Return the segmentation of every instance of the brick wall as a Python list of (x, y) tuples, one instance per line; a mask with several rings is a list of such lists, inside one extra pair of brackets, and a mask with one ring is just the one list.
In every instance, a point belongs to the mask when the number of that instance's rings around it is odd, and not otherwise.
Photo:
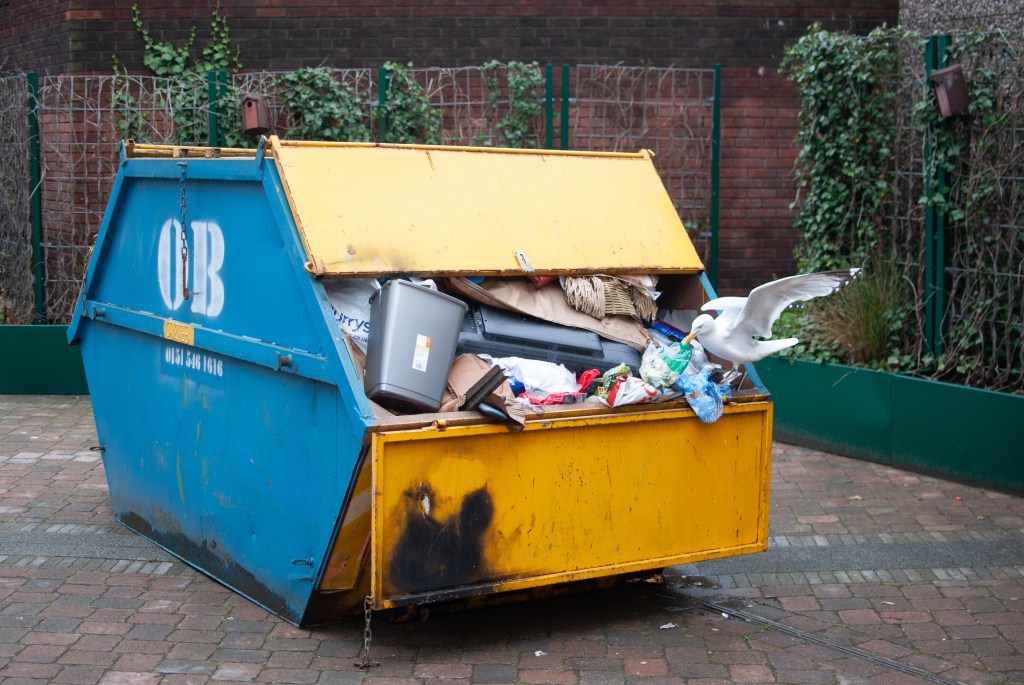
[(764, 281), (794, 273), (796, 265), (792, 255), (792, 247), (798, 237), (789, 207), (794, 197), (793, 165), (796, 154), (795, 146), (797, 103), (791, 84), (774, 69), (739, 68), (722, 69), (722, 139), (720, 183), (720, 283), (728, 292), (749, 287)]
[[(625, 2), (618, 0), (519, 0), (477, 0), (473, 3), (424, 0), (301, 2), (293, 0), (221, 0), (217, 5), (228, 20), (233, 41), (242, 48), (245, 67), (256, 69), (290, 68), (325, 63), (339, 68), (361, 67), (391, 59), (452, 66), (478, 64), (491, 59), (536, 59), (541, 62), (654, 64), (703, 67), (716, 60), (726, 66), (769, 67), (777, 65), (784, 44), (801, 34), (809, 22), (820, 21), (836, 28), (861, 31), (885, 21), (896, 22), (897, 0), (837, 0), (812, 4), (770, 0), (735, 0), (729, 4), (708, 0)], [(107, 70), (115, 53), (131, 68), (141, 68), (141, 43), (130, 21), (132, 1), (75, 0), (62, 16), (69, 35), (72, 71)], [(196, 24), (201, 44), (208, 29), (211, 3), (152, 0), (141, 4), (145, 22), (157, 40), (184, 41), (192, 24)], [(30, 5), (26, 0), (9, 0), (12, 6)]]
[[(896, 24), (899, 0), (838, 0), (810, 3), (781, 0), (735, 0), (725, 3), (702, 0), (627, 2), (608, 0), (476, 0), (472, 3), (425, 0), (347, 0), (298, 2), (291, 0), (219, 0), (220, 13), (227, 18), (233, 43), (240, 47), (245, 69), (281, 69), (322, 64), (337, 67), (376, 67), (386, 60), (413, 61), (418, 67), (477, 65), (492, 59), (577, 64), (644, 64), (707, 68), (716, 62), (723, 65), (721, 202), (720, 291), (735, 294), (772, 277), (793, 273), (792, 247), (795, 237), (789, 205), (794, 197), (793, 169), (796, 102), (792, 88), (776, 71), (785, 45), (800, 36), (812, 21), (861, 34), (882, 23)], [(0, 1), (0, 61), (7, 60), (6, 68), (47, 71), (108, 72), (114, 54), (131, 69), (142, 70), (142, 44), (130, 21), (132, 0)], [(153, 0), (143, 3), (143, 16), (155, 39), (182, 43), (193, 23), (198, 27), (198, 46), (205, 42), (211, 4), (190, 0)]]
[(19, 0), (0, 0), (0, 72), (7, 70), (20, 70), (58, 73), (66, 70), (70, 62), (70, 44), (65, 14), (66, 0), (40, 0), (36, 2)]

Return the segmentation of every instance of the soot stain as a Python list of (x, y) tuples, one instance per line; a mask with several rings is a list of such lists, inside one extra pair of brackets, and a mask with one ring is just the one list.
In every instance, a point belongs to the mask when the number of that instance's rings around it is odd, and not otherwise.
[(463, 498), (458, 512), (441, 522), (430, 513), (436, 496), (428, 483), (404, 492), (405, 525), (392, 557), (389, 578), (397, 589), (408, 593), (429, 591), (477, 582), (486, 572), (483, 556), (483, 537), (492, 520), (494, 511), (493, 501), (485, 486), (469, 493)]

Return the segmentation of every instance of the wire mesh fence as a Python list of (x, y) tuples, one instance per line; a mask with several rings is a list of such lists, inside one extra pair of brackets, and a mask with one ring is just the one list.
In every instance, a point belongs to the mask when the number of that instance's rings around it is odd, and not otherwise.
[[(226, 76), (218, 99), (210, 99), (211, 84), (207, 78), (173, 79), (127, 74), (41, 76), (38, 109), (41, 134), (45, 314), (48, 321), (61, 324), (70, 320), (118, 163), (117, 143), (123, 138), (149, 143), (206, 144), (215, 136), (227, 146), (255, 146), (255, 137), (242, 134), (239, 102), (244, 95), (258, 95), (266, 107), (271, 131), (286, 138), (296, 124), (296, 113), (288, 106), (282, 72), (248, 72)], [(705, 238), (710, 180), (711, 70), (655, 69), (614, 66), (581, 66), (569, 121), (560, 123), (572, 131), (570, 148), (593, 151), (654, 150), (655, 161), (682, 216), (698, 242)], [(425, 68), (410, 70), (429, 106), (439, 114), (438, 142), (451, 145), (508, 146), (513, 97), (505, 65), (489, 67)], [(31, 254), (31, 223), (26, 209), (8, 212), (0, 239), (5, 246), (0, 287), (10, 319), (24, 319), (32, 311), (32, 272), (24, 254)], [(366, 129), (376, 131), (376, 110), (381, 101), (379, 72), (367, 69), (329, 70), (333, 79), (351, 93)], [(521, 147), (541, 148), (550, 137), (541, 87), (526, 92), (538, 114), (521, 123), (515, 142)], [(24, 96), (23, 77), (5, 80), (1, 117), (27, 121), (27, 107), (13, 100)], [(28, 193), (29, 173), (9, 156), (1, 159), (4, 180), (16, 187), (8, 199)], [(4, 126), (4, 132), (16, 146), (28, 149), (24, 127)]]
[(635, 151), (642, 148), (654, 151), (656, 164), (683, 222), (703, 261), (707, 264), (709, 245), (711, 186), (711, 145), (713, 122), (713, 71), (698, 69), (581, 65), (573, 69), (570, 148), (597, 151)]
[[(431, 105), (440, 112), (439, 143), (448, 145), (498, 146), (503, 139), (495, 125), (494, 111), (508, 104), (508, 93), (500, 93), (492, 100), (483, 70), (479, 67), (427, 68), (413, 70), (412, 75)], [(297, 116), (287, 106), (282, 79), (288, 72), (248, 72), (231, 75), (231, 96), (235, 100), (247, 95), (258, 95), (266, 108), (271, 130), (284, 137), (298, 128)], [(334, 79), (355, 98), (361, 115), (362, 125), (371, 132), (377, 125), (374, 112), (380, 102), (379, 81), (374, 71), (367, 69), (330, 70)], [(538, 117), (525, 147), (540, 148), (544, 139), (544, 121)]]
[[(901, 56), (896, 135), (893, 152), (892, 197), (882, 236), (883, 257), (897, 268), (910, 289), (909, 335), (904, 336), (904, 353), (933, 378), (1011, 392), (1024, 392), (1024, 139), (1024, 34), (997, 33), (952, 36), (949, 60), (960, 64), (979, 104), (984, 103), (975, 113), (940, 120), (918, 40), (904, 36), (896, 47)], [(941, 346), (927, 344), (928, 307), (937, 307), (936, 326)], [(941, 192), (941, 219), (930, 219), (924, 197)], [(939, 251), (933, 260), (942, 274), (928, 275), (928, 249)], [(932, 113), (930, 126), (923, 124), (923, 114)]]
[[(261, 71), (232, 74), (230, 78), (230, 90), (227, 96), (228, 103), (236, 103), (246, 96), (258, 96), (266, 109), (270, 131), (284, 137), (298, 128), (299, 113), (291, 111), (287, 103), (287, 97), (282, 80), (290, 72), (282, 71)], [(378, 82), (372, 69), (329, 69), (330, 74), (339, 87), (352, 95), (357, 102), (362, 125), (368, 130), (372, 127), (374, 108), (378, 101)], [(235, 135), (245, 143), (251, 145), (252, 137), (246, 138), (240, 131), (239, 121), (229, 110), (226, 114), (227, 121), (222, 122), (225, 128), (235, 127), (239, 130)]]
[[(859, 287), (807, 307), (806, 327), (824, 346), (806, 353), (819, 359), (853, 362), (960, 384), (1024, 394), (1024, 176), (1024, 34), (999, 31), (928, 37), (898, 29), (879, 30), (866, 37), (813, 32), (793, 72), (802, 96), (800, 186), (803, 196), (797, 223), (805, 232), (797, 253), (814, 268), (821, 268), (829, 251), (852, 264), (867, 266)], [(938, 95), (953, 72), (962, 74), (970, 90), (961, 111), (952, 112)], [(822, 45), (830, 55), (842, 55), (834, 64), (822, 59)], [(871, 75), (858, 84), (848, 69)], [(832, 106), (836, 103), (857, 103), (848, 110)]]
[(0, 163), (0, 322), (17, 323), (29, 323), (34, 319), (35, 304), (32, 253), (32, 226), (30, 212), (31, 181), (30, 167), (28, 81), (24, 74), (0, 77), (0, 148), (3, 152)]
[(46, 319), (59, 324), (69, 320), (86, 271), (90, 249), (97, 233), (117, 166), (116, 142), (113, 135), (115, 118), (109, 106), (114, 79), (106, 76), (63, 75), (40, 77), (39, 100), (39, 118), (42, 164), (42, 207), (45, 309)]
[[(497, 147), (505, 145), (505, 140), (497, 125), (496, 112), (509, 104), (509, 92), (495, 92), (493, 103), (487, 85), (488, 78), (480, 67), (464, 67), (460, 68), (442, 68), (417, 70), (416, 75), (432, 103), (441, 109), (442, 119), (440, 140), (442, 144)], [(544, 118), (537, 117), (534, 121), (523, 142), (523, 147), (537, 149), (543, 147), (545, 132)]]
[(944, 355), (956, 363), (948, 364), (942, 377), (965, 379), (990, 388), (1024, 393), (1024, 34), (1000, 31), (954, 41), (954, 59), (960, 62), (977, 105), (978, 116), (953, 118), (948, 124), (952, 143), (962, 149), (950, 174), (946, 235), (949, 256), (946, 273), (947, 316)]
[(894, 112), (895, 123), (891, 142), (893, 167), (887, 171), (891, 189), (890, 200), (883, 210), (883, 229), (879, 233), (879, 259), (897, 272), (901, 283), (900, 291), (907, 298), (905, 329), (910, 334), (902, 336), (903, 354), (911, 358), (913, 366), (920, 366), (927, 350), (925, 335), (925, 302), (928, 290), (926, 282), (926, 207), (919, 201), (925, 192), (925, 171), (923, 163), (926, 139), (916, 123), (915, 109), (925, 91), (926, 73), (920, 42), (914, 39), (906, 38), (893, 47), (899, 52), (899, 74), (887, 87), (895, 93)]

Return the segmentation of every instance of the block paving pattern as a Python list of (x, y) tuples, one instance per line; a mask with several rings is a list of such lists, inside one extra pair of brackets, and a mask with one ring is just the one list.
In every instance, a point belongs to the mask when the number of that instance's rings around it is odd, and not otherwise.
[[(175, 685), (213, 683), (304, 683), (352, 685), (699, 685), (777, 683), (832, 685), (939, 683), (1024, 683), (1024, 558), (1008, 564), (926, 568), (873, 568), (700, 576), (701, 564), (667, 570), (665, 585), (635, 583), (611, 590), (395, 624), (374, 620), (371, 656), (381, 664), (364, 672), (353, 665), (362, 647), (363, 622), (351, 619), (327, 628), (298, 630), (118, 526), (113, 519), (87, 397), (0, 397), (0, 682), (4, 685)], [(773, 550), (884, 545), (893, 548), (921, 543), (1015, 545), (1024, 537), (1024, 499), (805, 449), (779, 444), (774, 449), (770, 545)]]

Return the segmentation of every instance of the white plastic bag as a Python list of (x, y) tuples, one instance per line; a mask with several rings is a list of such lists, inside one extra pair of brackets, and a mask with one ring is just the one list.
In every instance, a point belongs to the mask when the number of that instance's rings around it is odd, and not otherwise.
[(544, 361), (519, 358), (515, 357), (499, 358), (490, 358), (485, 355), (480, 355), (501, 367), (506, 376), (519, 380), (524, 386), (524, 392), (532, 396), (541, 398), (558, 393), (574, 393), (579, 389), (576, 376), (563, 365)]
[(690, 344), (691, 350), (691, 357), (688, 365), (684, 373), (688, 375), (697, 373), (710, 364), (704, 349), (695, 338)]
[(371, 322), (370, 298), (380, 287), (377, 279), (356, 279), (328, 280), (324, 282), (325, 290), (336, 320), (343, 331), (347, 332), (362, 351), (366, 352)]
[(597, 393), (598, 399), (607, 406), (614, 407), (632, 404), (643, 404), (656, 401), (660, 394), (658, 389), (647, 383), (643, 379), (631, 376), (629, 369), (626, 365), (621, 365), (606, 372), (603, 377), (602, 384)]
[(659, 389), (670, 388), (677, 380), (681, 372), (685, 370), (691, 359), (691, 347), (679, 342), (664, 346), (653, 341), (644, 352), (639, 372), (640, 377), (648, 384)]

